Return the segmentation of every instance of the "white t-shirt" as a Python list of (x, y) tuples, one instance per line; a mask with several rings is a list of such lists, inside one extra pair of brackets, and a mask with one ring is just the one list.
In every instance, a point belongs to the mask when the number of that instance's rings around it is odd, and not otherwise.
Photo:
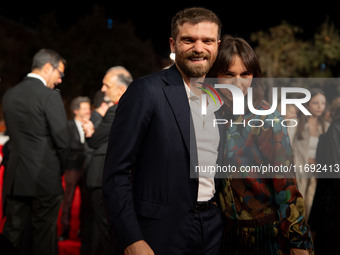
[(220, 138), (218, 126), (214, 127), (212, 121), (216, 118), (214, 112), (220, 108), (220, 105), (215, 105), (212, 99), (207, 95), (207, 102), (206, 115), (202, 115), (201, 97), (193, 93), (183, 79), (191, 110), (192, 119), (193, 119), (197, 148), (198, 162), (200, 171), (199, 174), (199, 184), (197, 201), (208, 201), (214, 196), (215, 192), (214, 173), (206, 171), (211, 167), (216, 167), (216, 163), (218, 154), (218, 149)]

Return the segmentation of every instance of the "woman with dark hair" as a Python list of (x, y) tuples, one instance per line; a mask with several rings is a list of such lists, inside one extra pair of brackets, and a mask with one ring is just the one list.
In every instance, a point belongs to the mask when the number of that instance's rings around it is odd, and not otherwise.
[[(298, 123), (296, 127), (290, 128), (289, 133), (292, 144), (295, 166), (309, 166), (316, 163), (315, 159), (316, 157), (316, 150), (320, 135), (326, 132), (329, 126), (329, 122), (325, 120), (326, 98), (323, 91), (319, 88), (310, 88), (311, 98), (306, 107), (312, 115), (308, 116), (300, 113), (297, 118)], [(304, 174), (297, 170), (297, 184), (305, 202), (305, 219), (308, 221), (311, 210), (317, 183), (317, 179), (313, 176), (304, 176)]]
[[(223, 187), (220, 193), (220, 201), (221, 207), (226, 217), (226, 224), (224, 240), (225, 244), (222, 254), (307, 254), (312, 253), (312, 245), (310, 231), (304, 219), (304, 201), (298, 190), (294, 176), (289, 174), (283, 175), (268, 176), (242, 172), (242, 168), (262, 165), (279, 166), (289, 166), (292, 162), (292, 153), (286, 128), (281, 125), (282, 116), (276, 111), (266, 116), (254, 114), (246, 108), (245, 113), (240, 115), (232, 115), (233, 110), (231, 93), (226, 89), (219, 89), (225, 104), (221, 108), (227, 118), (232, 118), (234, 123), (245, 123), (241, 125), (232, 125), (229, 121), (226, 128), (224, 159), (224, 164), (235, 167), (238, 171), (222, 179)], [(261, 69), (257, 57), (248, 43), (244, 39), (228, 36), (224, 36), (221, 41), (218, 57), (208, 77), (216, 77), (220, 84), (232, 84), (241, 89), (245, 97), (248, 95), (248, 88), (253, 87), (253, 105), (256, 110), (270, 110), (270, 105), (264, 100), (263, 85), (260, 81)], [(254, 125), (257, 120), (263, 125)], [(265, 121), (270, 119), (276, 119), (281, 121)]]
[[(233, 37), (229, 35), (224, 35), (221, 40), (221, 43), (219, 47), (219, 51), (218, 55), (214, 64), (207, 75), (207, 77), (216, 78), (228, 78), (228, 80), (224, 79), (223, 81), (230, 84), (230, 78), (248, 78), (248, 82), (252, 77), (257, 78), (262, 78), (262, 71), (256, 55), (252, 48), (250, 46), (244, 39), (237, 37)], [(254, 105), (260, 102), (264, 99), (264, 89), (260, 79), (254, 79), (252, 82)], [(224, 99), (224, 104), (229, 107), (224, 107), (224, 110), (231, 114), (232, 112), (232, 101), (229, 92), (224, 90), (227, 94), (221, 93)], [(235, 77), (234, 73), (229, 68), (235, 64), (235, 62), (240, 62), (245, 67), (244, 72), (240, 73), (239, 77)], [(248, 85), (246, 84), (244, 89), (247, 89)], [(242, 79), (238, 79), (239, 81)]]

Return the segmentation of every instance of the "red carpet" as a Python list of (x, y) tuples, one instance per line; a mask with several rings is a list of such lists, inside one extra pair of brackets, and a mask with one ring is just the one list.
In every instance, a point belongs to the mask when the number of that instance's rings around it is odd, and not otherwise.
[[(71, 215), (70, 238), (70, 240), (63, 241), (58, 243), (59, 247), (59, 255), (80, 255), (80, 249), (81, 245), (80, 240), (78, 237), (79, 229), (79, 214), (81, 201), (80, 196), (80, 190), (78, 186), (76, 189), (72, 206)], [(2, 200), (2, 195), (3, 179), (4, 169), (2, 166), (0, 169), (0, 233), (2, 233), (3, 226), (5, 222), (5, 219), (3, 219)], [(61, 222), (60, 224), (61, 208), (59, 212), (58, 227), (58, 237), (61, 232)], [(0, 152), (2, 155), (2, 146), (0, 146)], [(63, 185), (64, 187), (64, 180)]]
[(3, 217), (3, 207), (2, 209), (3, 202), (2, 200), (3, 196), (3, 192), (1, 191), (3, 191), (2, 186), (3, 188), (3, 180), (4, 168), (2, 165), (0, 168), (0, 233), (2, 233), (2, 231), (5, 220)]
[[(2, 165), (0, 168), (0, 233), (2, 233), (3, 226), (5, 221), (5, 219), (3, 219), (3, 207), (2, 209), (3, 203), (3, 186), (3, 182), (4, 168)], [(1, 160), (3, 155), (2, 151), (3, 145), (0, 145), (0, 150)]]
[[(70, 237), (70, 239), (65, 241), (59, 241), (58, 246), (59, 244), (59, 254), (62, 255), (79, 255), (80, 253), (80, 247), (81, 245), (80, 240), (78, 236), (79, 230), (79, 223), (80, 225), (79, 218), (80, 206), (81, 202), (80, 195), (80, 190), (78, 186), (75, 191), (74, 198), (72, 205), (71, 214)], [(59, 217), (57, 225), (58, 227), (58, 236), (60, 235), (62, 230), (62, 226), (60, 221), (61, 213), (61, 208), (59, 212)], [(63, 181), (63, 187), (64, 185), (64, 179)]]
[(67, 241), (59, 242), (59, 254), (62, 255), (71, 255), (80, 254), (80, 247), (81, 245), (79, 241), (69, 240), (65, 240)]

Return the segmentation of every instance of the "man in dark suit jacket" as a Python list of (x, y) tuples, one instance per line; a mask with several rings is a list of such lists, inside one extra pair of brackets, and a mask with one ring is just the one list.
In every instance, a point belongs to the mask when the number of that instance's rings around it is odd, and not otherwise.
[(84, 222), (84, 212), (86, 209), (86, 203), (87, 203), (84, 179), (84, 175), (86, 160), (86, 150), (85, 135), (81, 125), (85, 120), (89, 120), (91, 115), (91, 100), (87, 97), (78, 96), (73, 99), (70, 105), (70, 109), (74, 116), (73, 119), (68, 121), (68, 125), (70, 134), (70, 152), (65, 169), (64, 175), (65, 187), (62, 209), (61, 224), (62, 222), (62, 233), (58, 240), (62, 241), (69, 238), (71, 210), (74, 194), (77, 186), (80, 186), (81, 196), (80, 223), (80, 228), (81, 230)]
[(113, 102), (109, 99), (111, 98), (105, 96), (105, 93), (99, 90), (100, 91), (97, 91), (93, 99), (93, 104), (94, 110), (91, 115), (90, 120), (93, 124), (95, 129), (96, 129), (101, 122), (107, 111), (110, 106), (113, 106)]
[[(100, 243), (101, 239), (98, 234), (100, 229), (96, 228), (95, 219), (95, 211), (96, 207), (94, 207), (91, 201), (93, 189), (86, 185), (86, 180), (90, 180), (93, 178), (87, 178), (88, 175), (89, 165), (91, 162), (94, 151), (95, 150), (86, 145), (86, 156), (84, 182), (87, 196), (87, 203), (86, 210), (84, 214), (84, 224), (82, 224), (81, 235), (81, 248), (80, 253), (81, 255), (94, 254), (98, 251), (98, 244)], [(99, 90), (95, 94), (93, 98), (93, 107), (94, 109), (91, 114), (90, 121), (92, 122), (94, 129), (98, 127), (106, 113), (109, 107), (113, 105), (113, 103), (105, 97), (105, 93)]]
[(103, 255), (108, 254), (108, 255), (112, 254), (110, 230), (103, 202), (102, 193), (102, 180), (104, 164), (110, 129), (115, 116), (115, 113), (119, 99), (126, 90), (132, 79), (131, 75), (123, 66), (116, 66), (109, 69), (104, 76), (103, 81), (102, 91), (105, 95), (106, 99), (110, 99), (113, 105), (109, 107), (103, 119), (97, 127), (95, 127), (95, 123), (89, 122), (83, 126), (87, 139), (87, 143), (90, 148), (94, 150), (87, 171), (87, 186), (90, 190), (91, 202), (94, 213), (94, 221), (91, 242), (91, 246), (88, 250), (83, 252), (83, 254)]
[[(203, 180), (194, 177), (194, 167), (197, 163), (196, 141), (190, 115), (189, 96), (187, 90), (191, 89), (190, 78), (203, 79), (216, 58), (219, 41), (221, 24), (215, 14), (203, 8), (191, 8), (178, 12), (172, 21), (172, 35), (170, 39), (171, 50), (176, 53), (175, 65), (170, 68), (134, 81), (122, 97), (119, 103), (111, 130), (104, 169), (103, 184), (104, 201), (108, 211), (108, 216), (111, 223), (115, 251), (127, 254), (155, 254), (170, 255), (219, 254), (222, 235), (222, 214), (214, 202), (215, 186), (203, 187)], [(199, 200), (203, 190), (207, 198), (206, 202)]]
[(7, 128), (11, 143), (11, 150), (8, 164), (4, 178), (4, 193), (6, 197), (6, 220), (3, 233), (20, 251), (23, 240), (23, 234), (28, 225), (32, 224), (33, 234), (33, 254), (57, 254), (57, 235), (56, 226), (58, 213), (62, 200), (63, 189), (61, 180), (62, 170), (68, 157), (69, 145), (69, 137), (65, 109), (60, 94), (52, 88), (62, 82), (66, 61), (57, 53), (51, 50), (42, 49), (33, 57), (32, 71), (22, 82), (8, 90), (3, 97), (3, 107)]

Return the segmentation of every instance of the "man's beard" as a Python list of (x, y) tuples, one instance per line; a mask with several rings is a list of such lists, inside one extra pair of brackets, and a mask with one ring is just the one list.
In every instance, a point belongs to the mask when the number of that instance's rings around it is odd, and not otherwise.
[[(190, 78), (198, 78), (203, 77), (207, 74), (210, 69), (212, 65), (212, 59), (210, 54), (196, 54), (192, 52), (190, 53), (176, 54), (176, 62), (178, 66), (182, 71), (182, 72)], [(197, 63), (191, 63), (190, 58), (202, 58), (205, 60), (204, 63), (199, 64)]]

